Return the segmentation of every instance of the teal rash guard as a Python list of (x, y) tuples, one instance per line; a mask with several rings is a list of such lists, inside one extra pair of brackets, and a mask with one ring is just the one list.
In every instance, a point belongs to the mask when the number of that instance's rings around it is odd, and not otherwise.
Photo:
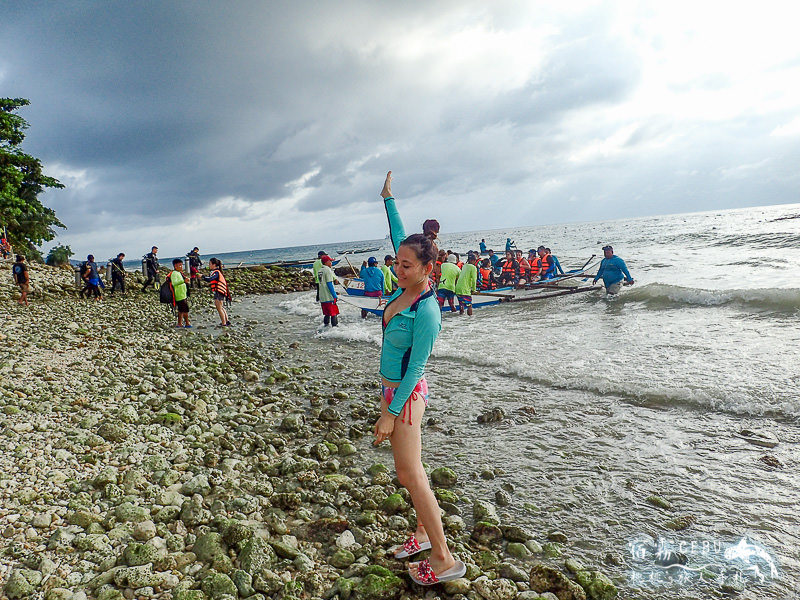
[(608, 287), (623, 280), (623, 278), (627, 281), (632, 281), (632, 278), (623, 259), (615, 255), (610, 258), (604, 258), (601, 262), (598, 272), (593, 281), (595, 282), (602, 277), (605, 287)]
[[(424, 375), (426, 363), (441, 329), (441, 311), (433, 289), (428, 289), (408, 308), (396, 314), (388, 323), (383, 322), (383, 341), (380, 364), (380, 375), (390, 382), (400, 383), (388, 408), (391, 414), (398, 417), (417, 384)], [(393, 245), (396, 254), (401, 243), (405, 238), (405, 231), (393, 198), (389, 197), (384, 202)], [(404, 289), (398, 289), (390, 298), (384, 310), (402, 293)]]

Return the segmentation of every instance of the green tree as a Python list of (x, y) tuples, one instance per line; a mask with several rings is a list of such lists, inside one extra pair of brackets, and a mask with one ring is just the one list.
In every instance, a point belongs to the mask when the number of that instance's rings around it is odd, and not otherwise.
[(21, 146), (28, 124), (23, 118), (14, 112), (21, 107), (28, 105), (29, 101), (23, 98), (0, 98), (0, 223), (6, 228), (9, 240), (16, 252), (22, 251), (30, 259), (41, 261), (41, 253), (38, 248), (43, 242), (52, 240), (56, 235), (54, 227), (67, 228), (57, 217), (53, 210), (42, 205), (37, 196), (47, 188), (63, 188), (64, 186), (57, 180), (44, 174), (40, 160), (23, 152)]
[(70, 247), (59, 244), (50, 250), (45, 262), (48, 265), (55, 266), (69, 265), (69, 258), (74, 254)]

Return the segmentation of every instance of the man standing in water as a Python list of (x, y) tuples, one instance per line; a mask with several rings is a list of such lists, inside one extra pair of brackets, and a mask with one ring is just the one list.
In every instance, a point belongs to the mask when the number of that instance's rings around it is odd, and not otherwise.
[(593, 281), (593, 285), (597, 283), (598, 279), (603, 279), (603, 284), (608, 294), (614, 295), (619, 293), (624, 279), (626, 285), (633, 285), (634, 281), (628, 270), (624, 260), (619, 257), (614, 255), (613, 247), (610, 245), (603, 247), (604, 254), (604, 258), (601, 262), (598, 272)]

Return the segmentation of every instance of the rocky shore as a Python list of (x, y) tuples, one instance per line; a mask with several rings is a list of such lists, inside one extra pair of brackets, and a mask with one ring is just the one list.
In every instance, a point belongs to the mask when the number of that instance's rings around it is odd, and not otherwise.
[[(4, 307), (0, 340), (0, 583), (6, 598), (60, 600), (158, 598), (165, 600), (380, 599), (435, 597), (477, 600), (589, 599), (611, 600), (618, 592), (606, 575), (569, 559), (563, 533), (536, 534), (502, 521), (495, 506), (507, 502), (514, 486), (490, 499), (466, 497), (454, 471), (444, 465), (432, 470), (431, 477), (454, 553), (468, 565), (467, 577), (425, 590), (406, 577), (406, 565), (388, 552), (414, 528), (415, 516), (406, 491), (398, 486), (390, 465), (372, 461), (379, 456), (370, 446), (372, 427), (378, 415), (378, 385), (348, 379), (347, 365), (330, 361), (320, 370), (288, 331), (271, 343), (254, 339), (255, 322), (238, 319), (233, 305), (234, 328), (217, 330), (209, 296), (200, 294), (192, 299), (193, 330), (175, 330), (172, 317), (151, 292), (93, 302), (76, 299), (72, 271), (33, 267), (31, 307), (17, 307), (6, 264), (0, 271), (0, 301)], [(310, 287), (302, 272), (236, 269), (228, 277), (236, 294), (292, 291)]]

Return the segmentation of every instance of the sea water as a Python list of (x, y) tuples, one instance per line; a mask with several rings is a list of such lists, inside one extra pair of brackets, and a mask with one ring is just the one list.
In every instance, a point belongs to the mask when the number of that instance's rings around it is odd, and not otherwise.
[[(800, 441), (800, 252), (800, 205), (777, 206), (647, 218), (442, 235), (440, 247), (462, 252), (477, 247), (481, 238), (501, 252), (508, 236), (524, 251), (542, 244), (550, 247), (565, 269), (581, 266), (609, 242), (626, 262), (636, 282), (614, 298), (599, 292), (477, 309), (472, 317), (444, 314), (442, 331), (426, 370), (431, 388), (430, 426), (423, 431), (423, 459), (432, 466), (452, 465), (472, 497), (493, 500), (497, 492), (511, 489), (509, 505), (501, 507), (505, 522), (524, 526), (542, 543), (556, 531), (566, 535), (565, 553), (612, 576), (626, 598), (706, 598), (722, 584), (744, 586), (741, 598), (794, 598), (800, 589), (800, 463), (797, 452)], [(377, 374), (381, 333), (379, 318), (360, 319), (358, 310), (343, 303), (339, 328), (324, 329), (313, 293), (255, 298), (246, 305), (248, 316), (265, 323), (281, 320), (303, 339), (305, 348), (322, 366), (329, 357), (345, 362), (357, 372)], [(478, 415), (500, 407), (506, 418), (494, 424), (477, 424)], [(316, 246), (282, 250), (283, 258), (314, 257)], [(350, 246), (384, 245), (379, 256), (391, 251), (386, 240), (365, 240)], [(683, 515), (695, 522), (677, 531), (666, 525)], [(372, 462), (390, 460), (385, 450), (373, 450)], [(753, 433), (762, 437), (773, 448), (752, 444)], [(667, 569), (679, 553), (687, 565)], [(671, 509), (654, 505), (654, 495), (669, 502)], [(356, 268), (365, 257), (350, 258)], [(546, 560), (560, 566), (564, 558)]]

